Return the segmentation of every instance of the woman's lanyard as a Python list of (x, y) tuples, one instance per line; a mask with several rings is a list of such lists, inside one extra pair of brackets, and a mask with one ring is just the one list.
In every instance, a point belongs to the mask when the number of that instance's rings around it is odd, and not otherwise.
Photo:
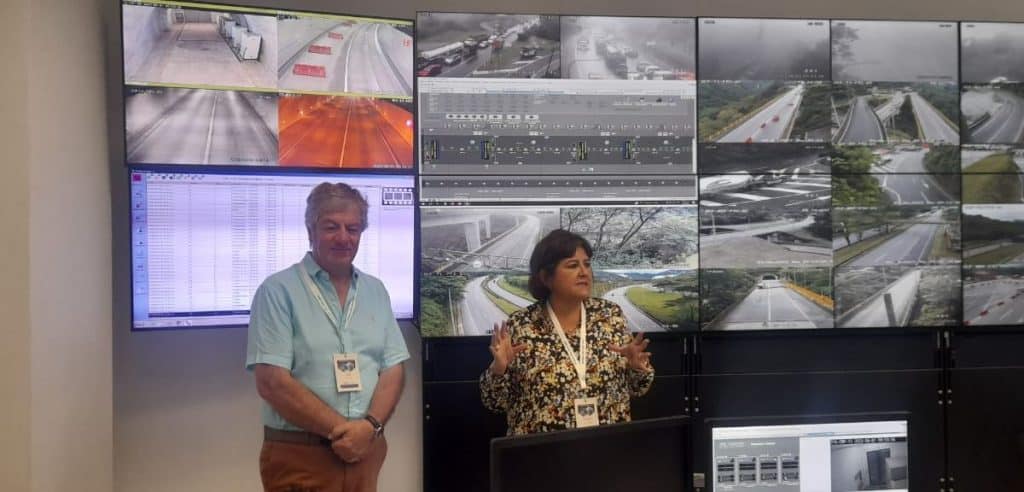
[[(320, 306), (332, 324), (338, 330), (339, 338), (342, 331), (346, 331), (355, 309), (357, 290), (352, 291), (352, 299), (347, 308), (343, 306), (345, 314), (344, 325), (340, 325), (337, 318), (331, 309), (324, 296), (321, 290), (313, 281), (311, 277), (304, 268), (301, 263), (296, 263), (295, 266), (308, 292)], [(354, 287), (354, 282), (350, 288)]]
[(581, 303), (580, 310), (580, 325), (578, 333), (579, 339), (579, 357), (574, 353), (571, 345), (562, 327), (549, 302), (547, 306), (548, 313), (555, 330), (559, 337), (577, 373), (583, 389), (587, 389), (586, 378), (586, 365), (587, 353), (586, 330), (586, 313), (583, 303)]

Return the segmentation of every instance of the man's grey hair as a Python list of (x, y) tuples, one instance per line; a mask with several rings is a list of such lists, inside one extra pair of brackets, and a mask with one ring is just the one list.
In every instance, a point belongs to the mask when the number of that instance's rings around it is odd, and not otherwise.
[(365, 231), (368, 226), (368, 203), (361, 193), (350, 185), (341, 182), (335, 183), (323, 182), (315, 187), (308, 196), (305, 214), (305, 223), (308, 231), (311, 235), (319, 218), (325, 214), (344, 211), (353, 206), (357, 206), (361, 217), (362, 226), (361, 231)]

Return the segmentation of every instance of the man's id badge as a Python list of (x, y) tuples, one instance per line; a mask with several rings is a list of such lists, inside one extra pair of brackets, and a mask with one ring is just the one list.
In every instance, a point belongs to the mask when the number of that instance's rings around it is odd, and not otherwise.
[(578, 398), (574, 400), (574, 409), (576, 424), (576, 428), (582, 428), (595, 426), (599, 425), (598, 405), (596, 396), (587, 398)]
[(333, 363), (337, 387), (338, 392), (362, 391), (360, 372), (358, 365), (357, 354), (353, 353), (345, 353), (339, 354), (337, 353), (333, 355)]

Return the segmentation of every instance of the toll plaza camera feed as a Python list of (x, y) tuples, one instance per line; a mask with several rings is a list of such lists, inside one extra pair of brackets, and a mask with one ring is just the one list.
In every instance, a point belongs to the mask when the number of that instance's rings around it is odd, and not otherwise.
[(278, 22), (278, 64), (279, 87), (284, 90), (335, 94), (372, 95), (395, 98), (411, 98), (413, 85), (412, 26), (410, 22), (303, 13), (304, 14), (280, 14)]
[(146, 5), (122, 4), (124, 67), (125, 84), (180, 84), (255, 89), (275, 89), (277, 85), (277, 20), (271, 11), (263, 12), (257, 9), (217, 10), (183, 8), (175, 3), (157, 7), (162, 2), (146, 2)]
[(953, 22), (858, 21), (834, 20), (831, 24), (831, 41), (832, 81), (898, 82), (912, 83), (933, 82), (956, 83), (958, 79), (958, 67), (957, 24)]
[(698, 316), (696, 289), (696, 207), (505, 207), (424, 207), (421, 212), (421, 321), (424, 336), (484, 335), (512, 312), (535, 302), (527, 288), (528, 262), (535, 243), (549, 231), (561, 227), (587, 237), (593, 246), (594, 296), (612, 300), (623, 308), (627, 323), (632, 330), (657, 331), (695, 329)]
[(1024, 263), (1016, 264), (973, 266), (965, 267), (963, 273), (963, 322), (965, 326), (1014, 325), (1024, 324)]
[(829, 83), (773, 81), (701, 81), (699, 89), (699, 119), (700, 141), (705, 142), (734, 143), (765, 143), (803, 141), (827, 142), (829, 138), (832, 127)]
[(278, 157), (278, 95), (273, 93), (156, 87), (126, 87), (125, 92), (126, 158), (129, 163), (185, 164), (276, 165)]
[(787, 268), (722, 269), (701, 269), (700, 281), (701, 309), (701, 330), (745, 330), (833, 328), (832, 274), (829, 268)]
[(412, 103), (408, 101), (376, 98), (299, 94), (284, 94), (279, 98), (280, 152), (279, 161), (282, 166), (300, 166), (354, 168), (398, 168), (411, 169), (413, 164), (413, 130)]
[(760, 146), (727, 143), (723, 144), (707, 143), (699, 145), (698, 170), (701, 174), (730, 174), (735, 173), (800, 175), (805, 174), (828, 174), (831, 169), (829, 147), (823, 143), (788, 143)]
[(828, 81), (830, 77), (829, 52), (829, 22), (824, 20), (798, 20), (776, 19), (702, 18), (700, 24), (699, 54), (700, 76), (702, 80), (723, 80)]
[(1024, 52), (1024, 24), (1012, 23), (965, 22), (960, 25), (961, 61), (961, 75), (963, 83), (989, 83), (1024, 82), (1024, 66), (1020, 62), (1020, 53)]
[(561, 55), (562, 77), (572, 79), (695, 80), (695, 19), (623, 17), (576, 17), (562, 16), (561, 21)]
[(865, 267), (849, 265), (837, 268), (835, 275), (836, 315), (836, 328), (898, 327), (911, 326), (950, 326), (958, 324), (961, 318), (960, 265), (898, 265)]
[(960, 141), (957, 123), (960, 117), (956, 82), (853, 82), (832, 85), (832, 100), (839, 124), (833, 128), (832, 141), (837, 144), (862, 144), (896, 142), (922, 142), (957, 145)]
[(558, 16), (422, 12), (417, 15), (416, 30), (416, 54), (415, 63), (416, 75), (422, 77), (553, 78), (561, 78), (560, 21)]
[(965, 143), (984, 144), (1014, 144), (1024, 142), (1024, 83), (997, 83), (995, 84), (971, 84), (962, 86), (960, 106), (962, 115), (961, 130)]

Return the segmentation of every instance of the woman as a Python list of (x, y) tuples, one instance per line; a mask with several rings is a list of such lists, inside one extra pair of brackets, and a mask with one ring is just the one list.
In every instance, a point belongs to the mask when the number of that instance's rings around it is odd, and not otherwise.
[(644, 395), (653, 382), (654, 374), (646, 347), (649, 342), (640, 334), (630, 336), (620, 307), (610, 301), (590, 297), (593, 279), (590, 261), (593, 249), (583, 237), (564, 230), (554, 230), (536, 245), (530, 260), (529, 291), (539, 301), (512, 314), (507, 322), (495, 327), (490, 348), (494, 360), (480, 378), (483, 404), (490, 410), (507, 413), (508, 435), (515, 435), (630, 421), (630, 397)]

